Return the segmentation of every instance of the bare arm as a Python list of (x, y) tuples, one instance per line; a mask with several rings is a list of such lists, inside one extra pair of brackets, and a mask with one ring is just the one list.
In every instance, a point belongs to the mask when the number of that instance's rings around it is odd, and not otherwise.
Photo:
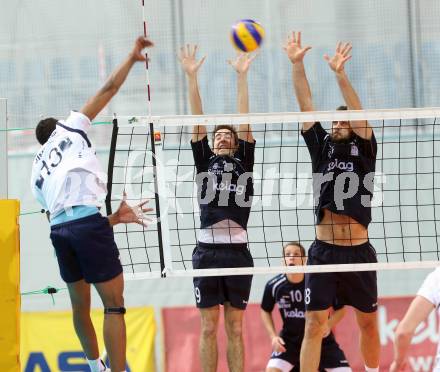
[[(352, 47), (350, 43), (343, 44), (339, 42), (336, 48), (335, 56), (331, 57), (327, 55), (324, 56), (330, 67), (335, 73), (338, 85), (343, 96), (345, 102), (349, 110), (362, 110), (362, 105), (359, 98), (348, 77), (344, 69), (345, 64), (351, 57), (351, 51)], [(350, 126), (356, 134), (362, 138), (370, 140), (373, 132), (371, 127), (365, 119), (360, 121), (350, 121)]]
[[(203, 115), (202, 103), (199, 91), (197, 76), (198, 70), (206, 58), (204, 57), (198, 61), (196, 59), (197, 45), (191, 46), (187, 43), (186, 47), (181, 47), (179, 58), (179, 60), (186, 75), (188, 80), (189, 98), (190, 102), (191, 112), (194, 115)], [(192, 141), (195, 142), (199, 141), (207, 136), (206, 127), (204, 126), (195, 125), (193, 128)]]
[(141, 55), (144, 48), (153, 46), (153, 43), (149, 40), (143, 37), (139, 37), (136, 41), (134, 46), (128, 57), (114, 70), (107, 80), (102, 88), (92, 97), (91, 97), (81, 109), (80, 112), (87, 116), (90, 120), (94, 119), (113, 97), (118, 91), (124, 82), (134, 64), (139, 61), (145, 61), (145, 56)]
[(433, 304), (425, 298), (421, 296), (416, 296), (414, 300), (411, 303), (404, 317), (398, 326), (395, 333), (394, 350), (394, 359), (390, 368), (390, 372), (404, 371), (406, 362), (406, 355), (410, 345), (411, 340), (418, 325), (427, 318), (430, 313), (434, 308)]
[[(304, 48), (301, 47), (301, 32), (293, 32), (291, 38), (289, 37), (284, 47), (288, 57), (293, 64), (292, 73), (293, 82), (296, 99), (302, 112), (314, 111), (314, 109), (310, 87), (307, 79), (303, 61), (305, 54), (311, 49), (310, 45)], [(302, 130), (306, 131), (314, 125), (314, 122), (306, 122), (302, 124)]]
[[(228, 61), (229, 64), (234, 68), (237, 73), (237, 100), (238, 112), (241, 114), (249, 113), (249, 99), (248, 88), (247, 73), (249, 69), (250, 65), (255, 58), (257, 54), (251, 55), (244, 53), (239, 53), (237, 57), (234, 61)], [(252, 132), (251, 126), (248, 124), (241, 124), (239, 127), (239, 131), (238, 135), (239, 139), (249, 142), (254, 142), (254, 138)]]
[(272, 314), (261, 309), (260, 313), (263, 324), (271, 340), (273, 350), (279, 352), (285, 352), (286, 350), (284, 344), (285, 346), (284, 340), (280, 337), (277, 335), (274, 324), (272, 316)]

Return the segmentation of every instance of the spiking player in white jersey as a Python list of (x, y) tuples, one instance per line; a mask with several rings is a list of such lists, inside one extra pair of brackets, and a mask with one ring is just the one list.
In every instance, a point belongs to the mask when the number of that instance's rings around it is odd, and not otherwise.
[[(312, 165), (316, 223), (316, 238), (308, 251), (308, 265), (360, 263), (377, 263), (376, 253), (368, 238), (368, 226), (371, 221), (371, 200), (373, 194), (377, 144), (372, 128), (366, 120), (333, 121), (331, 133), (327, 133), (319, 122), (303, 122), (301, 133), (310, 153)], [(354, 307), (360, 332), (360, 350), (365, 362), (365, 371), (370, 372), (377, 372), (379, 368), (380, 344), (377, 316), (377, 280), (375, 270), (364, 272), (334, 273), (310, 273), (305, 275), (306, 291), (309, 299), (306, 303), (306, 319), (305, 334), (301, 352), (301, 372), (315, 372), (318, 367), (322, 336), (328, 319), (328, 310), (336, 297), (341, 304)], [(303, 60), (310, 47), (301, 47), (301, 33), (294, 33), (285, 46), (286, 53), (293, 65), (293, 83), (297, 100), (302, 111), (314, 111), (312, 96), (306, 75)], [(351, 45), (347, 43), (338, 43), (335, 53), (332, 57), (324, 56), (330, 68), (334, 72), (341, 93), (346, 104), (338, 109), (362, 110), (362, 104), (345, 71), (345, 64), (351, 57)]]
[(98, 372), (108, 370), (100, 358), (95, 331), (90, 318), (90, 284), (94, 285), (104, 305), (104, 340), (112, 372), (125, 371), (126, 361), (126, 336), (124, 316), (125, 312), (123, 294), (124, 283), (118, 249), (114, 240), (112, 226), (121, 223), (136, 223), (146, 225), (144, 213), (153, 210), (144, 206), (146, 202), (141, 203), (135, 207), (130, 207), (126, 202), (126, 195), (115, 213), (106, 217), (101, 216), (98, 209), (106, 195), (106, 177), (102, 171), (94, 149), (87, 135), (91, 122), (118, 91), (124, 82), (133, 65), (139, 61), (145, 61), (145, 57), (142, 53), (143, 49), (153, 45), (152, 41), (139, 36), (129, 56), (124, 61), (110, 76), (103, 87), (77, 112), (73, 111), (64, 122), (51, 118), (40, 121), (36, 129), (36, 138), (42, 146), (34, 160), (31, 179), (31, 187), (34, 195), (47, 212), (51, 227), (51, 239), (54, 246), (62, 278), (67, 284), (72, 305), (74, 327), (88, 361), (92, 372)]
[[(238, 133), (231, 125), (220, 125), (215, 128), (212, 139), (213, 148), (210, 147), (205, 126), (194, 126), (191, 144), (197, 172), (196, 181), (200, 196), (199, 200), (201, 225), (198, 241), (192, 257), (193, 269), (200, 269), (253, 266), (253, 260), (247, 246), (247, 225), (253, 193), (253, 180), (252, 175), (254, 163), (255, 141), (249, 124), (241, 124)], [(220, 305), (224, 305), (225, 327), (228, 341), (227, 352), (228, 367), (231, 372), (242, 372), (244, 368), (244, 347), (242, 333), (243, 316), (249, 297), (252, 279), (250, 275), (216, 277), (194, 277), (194, 288), (197, 306), (201, 315), (200, 357), (203, 372), (213, 372), (217, 370), (217, 333), (220, 311)], [(202, 104), (198, 88), (197, 71), (205, 59), (196, 60), (197, 47), (188, 46), (181, 49), (180, 60), (188, 79), (190, 100), (192, 115), (203, 115)], [(247, 74), (252, 61), (256, 57), (248, 54), (239, 54), (236, 60), (229, 62), (237, 73), (237, 97), (239, 113), (249, 113)]]
[[(296, 372), (300, 370), (299, 360), (302, 341), (304, 336), (305, 316), (305, 293), (304, 272), (295, 274), (281, 274), (272, 279), (266, 284), (261, 305), (261, 318), (271, 340), (273, 351), (266, 368), (266, 372)], [(334, 372), (351, 372), (348, 361), (335, 339), (331, 330), (343, 317), (345, 313), (345, 307), (333, 304), (335, 310), (328, 320), (328, 329), (322, 341), (322, 351), (319, 364), (319, 371)], [(300, 266), (305, 265), (306, 260), (304, 247), (299, 242), (289, 242), (283, 247), (284, 265), (289, 266)], [(283, 323), (282, 329), (279, 335), (276, 333), (272, 315), (275, 304), (278, 306)]]
[[(440, 268), (438, 268), (427, 276), (414, 299), (411, 303), (404, 317), (398, 325), (395, 333), (394, 350), (394, 358), (390, 368), (390, 372), (408, 371), (407, 354), (411, 341), (417, 328), (422, 322), (426, 320), (429, 314), (436, 309), (440, 317)], [(440, 343), (438, 344), (432, 372), (440, 372)]]

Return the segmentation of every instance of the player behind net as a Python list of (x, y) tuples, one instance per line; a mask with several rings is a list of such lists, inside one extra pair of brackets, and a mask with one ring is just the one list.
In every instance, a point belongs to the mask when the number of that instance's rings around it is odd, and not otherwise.
[[(309, 150), (312, 164), (316, 222), (316, 239), (308, 251), (308, 265), (327, 264), (370, 263), (377, 262), (375, 251), (368, 239), (368, 226), (371, 221), (371, 200), (374, 188), (374, 180), (377, 145), (372, 127), (364, 120), (358, 121), (333, 121), (331, 133), (327, 133), (319, 122), (307, 122), (302, 124), (302, 134)], [(320, 358), (322, 336), (327, 328), (329, 307), (336, 301), (341, 304), (353, 306), (360, 331), (360, 347), (365, 363), (366, 371), (378, 371), (380, 348), (380, 344), (377, 320), (377, 283), (376, 272), (366, 272), (330, 273), (316, 273), (306, 274), (306, 319), (305, 334), (301, 352), (301, 371), (316, 371)], [(301, 111), (315, 111), (312, 96), (305, 72), (303, 59), (310, 47), (301, 48), (301, 33), (294, 33), (285, 46), (286, 53), (293, 65), (293, 81), (295, 92)], [(351, 57), (351, 44), (338, 43), (335, 54), (331, 57), (325, 56), (329, 66), (334, 73), (346, 105), (339, 109), (362, 110), (362, 105), (344, 70), (345, 64)]]
[[(196, 247), (192, 255), (193, 269), (199, 269), (241, 267), (253, 267), (253, 260), (247, 247), (247, 228), (253, 192), (253, 181), (252, 176), (254, 161), (255, 142), (249, 124), (240, 125), (238, 134), (233, 126), (221, 125), (216, 127), (212, 136), (212, 150), (209, 144), (205, 126), (194, 126), (191, 143), (197, 174), (196, 180), (199, 196), (201, 226)], [(239, 372), (244, 370), (244, 348), (242, 334), (243, 315), (250, 293), (252, 276), (247, 275), (239, 276), (203, 277), (194, 277), (194, 288), (197, 306), (200, 310), (201, 320), (200, 355), (202, 370), (206, 372), (216, 371), (218, 358), (216, 337), (221, 303), (224, 307), (225, 328), (228, 340), (227, 353), (228, 366), (231, 371)], [(198, 88), (197, 73), (204, 60), (196, 60), (197, 47), (187, 46), (181, 49), (179, 58), (188, 80), (190, 102), (192, 114), (203, 115), (202, 104)], [(238, 92), (237, 96), (239, 113), (249, 113), (247, 78), (247, 72), (254, 57), (247, 54), (239, 54), (235, 60), (229, 62), (237, 73)]]
[[(263, 323), (271, 340), (273, 351), (266, 368), (266, 372), (287, 372), (300, 370), (300, 353), (302, 341), (304, 336), (305, 318), (305, 282), (303, 273), (296, 274), (279, 274), (266, 284), (261, 305), (261, 315)], [(328, 319), (327, 329), (322, 340), (322, 350), (319, 363), (319, 371), (344, 372), (352, 371), (344, 354), (337, 343), (331, 330), (343, 317), (345, 313), (344, 306), (334, 305), (335, 310)], [(303, 266), (306, 261), (306, 253), (304, 248), (299, 242), (289, 242), (282, 248), (285, 266)], [(278, 336), (275, 330), (272, 314), (275, 304), (277, 304), (283, 324), (282, 329)]]

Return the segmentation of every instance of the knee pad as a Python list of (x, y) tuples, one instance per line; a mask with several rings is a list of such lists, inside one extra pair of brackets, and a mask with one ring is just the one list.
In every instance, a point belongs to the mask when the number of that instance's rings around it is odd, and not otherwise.
[(125, 307), (107, 307), (109, 308), (104, 308), (104, 314), (110, 314), (123, 315), (127, 312), (126, 311)]

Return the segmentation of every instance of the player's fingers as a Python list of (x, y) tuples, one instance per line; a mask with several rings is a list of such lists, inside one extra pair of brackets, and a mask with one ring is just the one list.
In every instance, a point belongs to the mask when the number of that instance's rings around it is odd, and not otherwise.
[(146, 218), (142, 218), (144, 219), (140, 219), (134, 222), (136, 222), (136, 223), (143, 226), (148, 227), (148, 223), (152, 221), (153, 220)]
[(259, 52), (255, 52), (255, 53), (249, 56), (249, 62), (251, 62), (258, 56)]
[(191, 55), (190, 50), (190, 44), (186, 44), (186, 50), (187, 56), (190, 56)]
[(296, 43), (296, 36), (295, 31), (292, 31), (292, 43)]
[(336, 51), (337, 52), (339, 53), (341, 49), (341, 42), (340, 40), (337, 44)]
[(353, 57), (350, 55), (346, 57), (345, 56), (342, 62), (343, 63), (344, 63)]
[(185, 48), (186, 47), (182, 46), (180, 48), (180, 57), (182, 60), (185, 56)]
[(123, 198), (122, 200), (124, 203), (127, 199), (127, 194), (124, 188), (123, 193)]
[(341, 54), (345, 54), (348, 47), (349, 47), (349, 43), (343, 43), (341, 46), (341, 51), (340, 49)]
[(301, 31), (298, 31), (297, 36), (297, 42), (300, 46), (301, 44)]
[(199, 68), (204, 62), (206, 58), (206, 56), (202, 57), (202, 58), (197, 64), (197, 68)]
[(352, 45), (350, 44), (349, 43), (347, 47), (344, 51), (344, 55), (346, 55), (350, 54), (350, 53), (352, 49)]
[(326, 61), (329, 62), (330, 61), (330, 57), (326, 54), (323, 55), (325, 56), (323, 56)]
[(147, 199), (138, 204), (139, 207), (141, 207), (146, 204), (150, 202), (150, 199)]
[(149, 39), (145, 37), (141, 37), (137, 40), (139, 40), (142, 47), (143, 48), (150, 47), (154, 46), (154, 43)]
[(142, 208), (142, 212), (145, 213), (147, 213), (153, 211), (155, 210), (152, 208)]
[(311, 49), (313, 48), (310, 46), (308, 46), (302, 49), (303, 53), (306, 53)]
[(194, 56), (195, 57), (198, 47), (197, 43), (195, 46), (194, 44), (192, 56)]

